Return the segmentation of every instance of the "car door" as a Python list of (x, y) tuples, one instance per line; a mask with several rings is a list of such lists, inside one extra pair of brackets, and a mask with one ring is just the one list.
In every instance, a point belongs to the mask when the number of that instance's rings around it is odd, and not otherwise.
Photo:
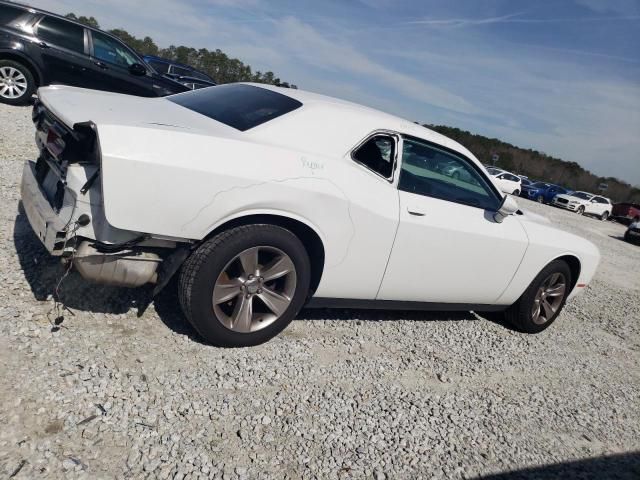
[(56, 17), (45, 16), (36, 24), (35, 33), (38, 40), (37, 44), (43, 64), (46, 83), (59, 83), (68, 85), (86, 87), (89, 80), (90, 59), (87, 55), (88, 51), (86, 33), (84, 27)]
[(588, 214), (589, 213), (596, 215), (602, 215), (606, 209), (607, 205), (606, 206), (606, 201), (604, 198), (596, 196), (596, 197), (592, 198), (585, 210)]
[(546, 191), (544, 195), (545, 199), (545, 201), (550, 202), (552, 201), (555, 196), (561, 193), (563, 193), (563, 191), (557, 187), (554, 186), (550, 186)]
[[(528, 245), (527, 237), (523, 227), (516, 216), (509, 217), (499, 224), (492, 218), (502, 201), (502, 196), (474, 163), (460, 155), (415, 138), (405, 138), (402, 147), (403, 155), (398, 184), (400, 211), (400, 222), (386, 271), (377, 299), (390, 300), (467, 304), (491, 304), (498, 299), (515, 273)], [(455, 179), (439, 173), (439, 164), (454, 161), (467, 172), (470, 179)]]
[(91, 88), (139, 96), (156, 96), (153, 91), (153, 81), (147, 74), (137, 75), (131, 72), (130, 67), (135, 64), (145, 65), (143, 61), (130, 49), (123, 43), (116, 39), (101, 32), (89, 30), (91, 61)]
[(496, 177), (498, 185), (499, 185), (501, 191), (506, 193), (510, 193), (513, 189), (512, 182), (507, 178), (508, 174), (504, 173), (502, 173)]

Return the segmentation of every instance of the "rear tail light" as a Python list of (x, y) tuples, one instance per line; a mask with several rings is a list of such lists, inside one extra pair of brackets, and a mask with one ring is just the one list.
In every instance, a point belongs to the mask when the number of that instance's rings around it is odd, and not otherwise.
[(47, 134), (46, 144), (47, 148), (51, 153), (54, 157), (58, 158), (64, 150), (66, 146), (65, 142), (52, 126), (50, 127)]

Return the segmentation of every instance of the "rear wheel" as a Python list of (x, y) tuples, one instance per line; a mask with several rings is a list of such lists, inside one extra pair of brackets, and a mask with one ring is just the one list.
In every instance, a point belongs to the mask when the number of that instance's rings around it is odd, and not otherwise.
[(22, 64), (11, 60), (0, 60), (0, 102), (12, 105), (19, 105), (28, 103), (36, 88), (35, 80), (29, 69)]
[(556, 260), (547, 265), (536, 277), (517, 302), (506, 311), (506, 318), (517, 330), (527, 333), (538, 333), (550, 326), (555, 320), (564, 306), (571, 287), (571, 272), (567, 263), (561, 260)]
[(607, 220), (609, 216), (609, 212), (606, 211), (600, 216), (600, 220), (605, 221)]
[(217, 235), (205, 243), (188, 258), (182, 270), (179, 283), (180, 301), (186, 316), (201, 336), (210, 343), (221, 346), (234, 347), (253, 346), (267, 341), (282, 331), (293, 319), (302, 307), (308, 294), (310, 279), (310, 263), (306, 250), (298, 238), (286, 229), (271, 225), (249, 225), (235, 228)]
[(521, 195), (520, 194), (520, 191), (517, 189), (513, 191), (512, 195), (517, 196)]
[(585, 208), (584, 206), (580, 206), (576, 211), (577, 214), (582, 215), (585, 213)]

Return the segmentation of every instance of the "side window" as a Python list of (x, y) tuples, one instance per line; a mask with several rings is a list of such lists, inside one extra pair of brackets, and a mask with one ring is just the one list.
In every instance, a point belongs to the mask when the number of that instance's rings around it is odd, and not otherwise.
[(191, 71), (187, 69), (173, 65), (171, 67), (171, 73), (182, 76), (191, 76)]
[(0, 7), (0, 26), (8, 25), (12, 23), (22, 15), (25, 13), (25, 10), (11, 6), (2, 4)]
[(398, 188), (403, 191), (468, 205), (485, 209), (496, 210), (502, 201), (490, 186), (488, 180), (483, 177), (467, 160), (421, 142), (405, 138), (404, 143), (401, 168)]
[(110, 37), (99, 32), (92, 31), (91, 33), (93, 41), (93, 56), (97, 59), (113, 64), (126, 67), (139, 62), (138, 58), (126, 47), (118, 41)]
[(393, 174), (394, 161), (396, 156), (396, 142), (393, 136), (382, 134), (373, 136), (369, 139), (351, 154), (353, 159), (387, 179), (392, 178)]
[(37, 31), (37, 36), (43, 41), (52, 45), (60, 47), (80, 53), (84, 53), (84, 28), (80, 26), (67, 21), (52, 17), (46, 17), (38, 24)]
[(158, 73), (168, 73), (169, 65), (169, 64), (162, 62), (151, 60), (147, 61), (147, 63), (151, 65)]

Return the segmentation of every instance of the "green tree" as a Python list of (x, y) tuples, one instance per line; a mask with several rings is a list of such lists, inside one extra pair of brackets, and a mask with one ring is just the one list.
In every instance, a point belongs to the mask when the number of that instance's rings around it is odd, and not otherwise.
[[(264, 73), (259, 71), (253, 72), (251, 67), (238, 59), (230, 57), (219, 49), (212, 51), (204, 48), (198, 49), (182, 45), (177, 46), (171, 45), (166, 48), (160, 48), (150, 36), (139, 38), (121, 28), (117, 28), (108, 31), (113, 35), (119, 38), (141, 55), (151, 55), (158, 56), (181, 63), (187, 64), (209, 75), (219, 83), (226, 83), (244, 81), (272, 84), (292, 88), (298, 88), (288, 82), (284, 82), (271, 71)], [(99, 22), (93, 17), (78, 16), (72, 12), (65, 17), (99, 29)]]
[(92, 16), (90, 17), (82, 16), (78, 17), (73, 13), (69, 13), (65, 15), (65, 17), (83, 24), (94, 28), (100, 28), (98, 21)]

